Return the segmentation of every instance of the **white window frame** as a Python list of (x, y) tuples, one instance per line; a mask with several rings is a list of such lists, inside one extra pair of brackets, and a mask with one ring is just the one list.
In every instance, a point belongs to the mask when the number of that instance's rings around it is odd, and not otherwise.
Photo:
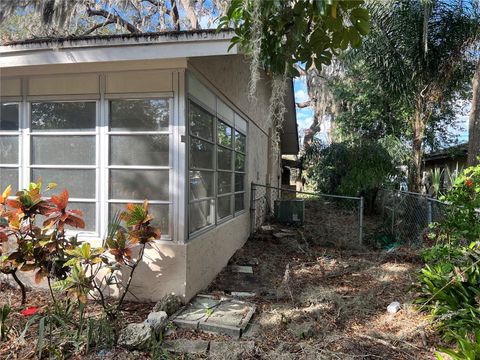
[[(24, 104), (25, 113), (23, 117), (24, 121), (23, 142), (22, 152), (23, 156), (22, 170), (23, 174), (22, 178), (21, 189), (28, 188), (29, 183), (36, 180), (31, 178), (31, 169), (86, 169), (95, 170), (95, 199), (77, 198), (73, 197), (69, 198), (69, 202), (90, 203), (95, 203), (95, 231), (72, 229), (68, 229), (66, 234), (83, 238), (102, 238), (101, 225), (102, 220), (99, 215), (100, 203), (99, 178), (101, 168), (100, 165), (100, 153), (99, 149), (100, 137), (100, 131), (99, 127), (100, 119), (100, 102), (97, 96), (86, 96), (63, 95), (59, 96), (52, 96), (28, 97)], [(95, 142), (96, 146), (95, 153), (95, 165), (33, 165), (31, 162), (31, 144), (32, 136), (75, 136), (73, 135), (95, 136)], [(41, 132), (32, 131), (31, 126), (31, 103), (41, 103), (44, 102), (95, 102), (95, 131), (55, 131)], [(61, 189), (68, 188), (68, 184), (58, 184)]]
[[(186, 159), (186, 179), (188, 179), (188, 195), (186, 198), (186, 212), (188, 228), (188, 240), (191, 240), (213, 229), (230, 221), (243, 214), (247, 211), (246, 200), (246, 185), (248, 173), (248, 122), (241, 116), (242, 120), (246, 122), (247, 126), (246, 132), (235, 127), (235, 120), (229, 120), (210, 107), (190, 93), (186, 97), (186, 113), (185, 111), (186, 125), (187, 150)], [(196, 170), (213, 172), (211, 169), (190, 169), (190, 141), (191, 137), (206, 141), (214, 146), (214, 192), (213, 197), (205, 198), (198, 200), (190, 200), (190, 196), (189, 173)], [(218, 144), (218, 127), (217, 127), (219, 120), (232, 128), (232, 161), (232, 193), (218, 195), (218, 174), (223, 171), (218, 169), (218, 147), (228, 148)], [(214, 117), (214, 131), (213, 142), (190, 134), (190, 128), (189, 113), (190, 103), (191, 101)], [(190, 232), (190, 204), (197, 202), (205, 201), (207, 200), (214, 201), (215, 211), (214, 210), (215, 218), (212, 224), (197, 230)], [(235, 134), (235, 130), (245, 136), (245, 154), (241, 154), (245, 156), (245, 172), (235, 170)], [(231, 196), (231, 215), (221, 219), (218, 218), (218, 198)], [(244, 173), (244, 190), (235, 192), (235, 173)], [(235, 195), (244, 193), (244, 209), (235, 212)], [(233, 110), (234, 118), (239, 116), (235, 110)], [(215, 94), (215, 105), (219, 100)], [(225, 173), (229, 170), (223, 170)]]
[[(187, 141), (185, 161), (186, 161), (186, 179), (188, 179), (187, 184), (188, 193), (186, 197), (187, 221), (186, 221), (189, 237), (195, 236), (215, 227), (217, 217), (216, 213), (217, 209), (217, 176), (218, 178), (217, 169), (217, 154), (216, 139), (217, 135), (215, 111), (214, 111), (207, 105), (191, 96), (187, 96), (186, 113), (186, 134)], [(213, 140), (209, 140), (190, 134), (190, 122), (189, 118), (190, 104), (191, 100), (196, 105), (213, 116)], [(196, 168), (192, 169), (190, 167), (190, 152), (191, 138), (193, 138), (206, 142), (213, 146), (213, 169)], [(213, 174), (213, 195), (209, 197), (199, 199), (191, 200), (190, 195), (190, 171), (205, 171)], [(214, 220), (211, 224), (190, 233), (190, 205), (194, 203), (209, 201), (210, 203), (210, 209), (213, 205)]]
[[(17, 136), (18, 143), (18, 147), (17, 164), (0, 164), (0, 173), (2, 168), (9, 169), (17, 169), (18, 172), (17, 179), (16, 189), (19, 190), (22, 188), (22, 177), (23, 141), (23, 125), (22, 121), (23, 115), (23, 105), (22, 101), (17, 98), (11, 98), (5, 97), (1, 99), (1, 103), (7, 103), (16, 104), (18, 108), (18, 125), (17, 130), (0, 130), (0, 136)], [(1, 193), (4, 189), (0, 189)]]
[[(109, 204), (124, 204), (129, 203), (142, 204), (144, 200), (124, 199), (110, 199), (110, 190), (109, 186), (110, 174), (110, 170), (169, 170), (169, 200), (148, 200), (149, 204), (154, 205), (168, 205), (168, 235), (161, 235), (161, 240), (171, 241), (174, 237), (173, 235), (174, 227), (173, 191), (174, 185), (173, 173), (174, 171), (173, 160), (175, 149), (173, 132), (174, 124), (174, 94), (170, 92), (165, 93), (140, 93), (110, 94), (106, 94), (103, 103), (103, 135), (102, 153), (107, 155), (102, 157), (103, 161), (102, 171), (103, 173), (103, 186), (102, 191), (103, 199), (102, 203), (103, 207), (102, 212), (107, 220), (102, 222), (107, 224), (110, 217), (109, 210)], [(109, 104), (111, 100), (143, 100), (145, 99), (164, 99), (168, 100), (169, 110), (169, 123), (168, 130), (160, 131), (137, 131), (133, 132), (127, 131), (110, 131), (109, 128), (110, 115), (109, 111), (110, 107)], [(168, 166), (158, 166), (110, 165), (109, 152), (111, 135), (162, 135), (169, 135), (169, 161)]]
[[(0, 101), (18, 104), (19, 116), (19, 130), (0, 131), (0, 135), (13, 136), (18, 136), (19, 145), (18, 164), (0, 164), (0, 168), (18, 168), (18, 190), (27, 188), (30, 182), (36, 180), (31, 178), (31, 169), (95, 169), (95, 199), (70, 198), (68, 202), (80, 202), (95, 203), (95, 231), (88, 231), (69, 228), (66, 233), (70, 236), (77, 236), (81, 239), (96, 243), (104, 237), (107, 231), (109, 215), (108, 208), (110, 203), (143, 203), (143, 200), (124, 199), (120, 200), (109, 199), (109, 169), (152, 169), (159, 170), (164, 169), (169, 171), (168, 193), (169, 197), (168, 201), (160, 200), (149, 200), (150, 204), (168, 205), (168, 228), (169, 235), (162, 235), (158, 242), (171, 244), (174, 238), (178, 243), (183, 243), (183, 239), (176, 239), (175, 232), (174, 215), (175, 211), (174, 166), (174, 159), (178, 144), (173, 137), (176, 120), (175, 113), (175, 96), (173, 92), (151, 93), (106, 94), (102, 93), (98, 96), (73, 95), (26, 97), (22, 100), (2, 97)], [(118, 99), (167, 99), (169, 106), (169, 123), (168, 130), (164, 131), (121, 132), (109, 131), (109, 101)], [(109, 136), (117, 134), (134, 135), (165, 134), (169, 136), (169, 166), (118, 166), (109, 164)], [(95, 165), (31, 165), (31, 140), (34, 135), (45, 136), (68, 136), (72, 135), (95, 136)], [(38, 102), (95, 102), (95, 131), (31, 131), (31, 104)], [(58, 184), (59, 186), (68, 188), (68, 184)]]

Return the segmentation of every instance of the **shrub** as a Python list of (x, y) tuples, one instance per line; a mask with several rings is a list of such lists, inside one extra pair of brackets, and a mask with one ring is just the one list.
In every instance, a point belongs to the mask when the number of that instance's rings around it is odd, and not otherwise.
[(452, 188), (442, 199), (450, 204), (447, 218), (441, 225), (450, 232), (453, 240), (465, 243), (480, 240), (480, 220), (479, 216), (480, 206), (480, 166), (470, 167), (463, 171), (456, 179)]
[[(110, 225), (103, 247), (93, 249), (89, 243), (82, 243), (75, 237), (67, 236), (65, 227), (84, 228), (83, 214), (79, 211), (67, 209), (69, 196), (67, 189), (45, 200), (41, 192), (42, 183), (38, 182), (30, 184), (29, 188), (18, 192), (15, 197), (10, 198), (10, 185), (2, 194), (0, 200), (0, 271), (13, 276), (22, 288), (22, 303), (25, 303), (25, 288), (16, 276), (17, 271), (34, 271), (36, 282), (47, 279), (52, 299), (52, 303), (39, 314), (32, 313), (23, 334), (34, 323), (38, 323), (38, 334), (37, 349), (39, 359), (44, 352), (55, 356), (64, 352), (81, 352), (86, 343), (87, 352), (92, 345), (112, 346), (116, 342), (117, 326), (122, 305), (129, 290), (136, 268), (142, 262), (146, 246), (160, 236), (160, 230), (150, 225), (153, 218), (149, 213), (147, 200), (142, 204), (128, 204), (126, 210), (114, 216), (114, 220)], [(104, 313), (100, 318), (86, 318), (87, 298), (93, 299), (102, 305)], [(104, 290), (110, 286), (118, 286), (120, 295), (117, 300), (104, 298)], [(6, 336), (7, 328), (5, 322), (9, 310), (4, 308), (0, 320), (0, 334), (2, 338)], [(128, 276), (126, 283), (122, 282), (123, 276), (118, 276), (123, 270)], [(11, 249), (7, 250), (6, 244), (13, 241), (16, 245)], [(36, 221), (43, 217), (42, 226), (37, 226)], [(54, 292), (58, 292), (65, 295), (57, 299)], [(52, 190), (56, 185), (50, 184), (46, 190)], [(61, 348), (67, 344), (74, 349)]]
[(452, 188), (442, 199), (449, 203), (445, 219), (434, 228), (434, 234), (430, 237), (436, 239), (437, 243), (423, 252), (423, 258), (426, 264), (418, 275), (418, 287), (419, 295), (416, 302), (422, 304), (420, 308), (429, 310), (432, 315), (437, 328), (444, 339), (451, 342), (457, 346), (458, 350), (441, 350), (456, 359), (480, 359), (479, 332), (480, 322), (480, 223), (478, 213), (480, 206), (480, 166), (467, 168), (457, 178)]
[(319, 142), (312, 144), (305, 155), (307, 170), (307, 176), (317, 191), (324, 193), (351, 196), (364, 196), (367, 210), (372, 211), (377, 193), (379, 188), (390, 180), (397, 173), (393, 159), (385, 148), (377, 142), (363, 140), (353, 143), (335, 143), (325, 147)]

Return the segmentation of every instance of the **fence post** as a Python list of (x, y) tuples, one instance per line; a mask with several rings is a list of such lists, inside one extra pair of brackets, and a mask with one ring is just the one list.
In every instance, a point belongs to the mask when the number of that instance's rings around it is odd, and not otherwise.
[(360, 198), (359, 209), (359, 245), (361, 246), (363, 242), (363, 225), (364, 215), (363, 217), (364, 211), (364, 197), (362, 197)]
[(255, 185), (252, 181), (251, 185), (250, 204), (250, 233), (252, 236), (255, 231), (256, 223), (256, 209), (255, 204), (256, 198), (255, 200), (256, 194), (256, 190)]
[(433, 221), (432, 206), (432, 202), (427, 196), (427, 217), (428, 225), (430, 225)]

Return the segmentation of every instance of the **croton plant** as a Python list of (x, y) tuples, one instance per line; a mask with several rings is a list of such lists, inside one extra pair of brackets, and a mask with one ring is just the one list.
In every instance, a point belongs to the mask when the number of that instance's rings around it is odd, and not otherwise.
[[(144, 251), (147, 244), (160, 237), (160, 231), (151, 225), (152, 217), (148, 211), (148, 201), (141, 204), (128, 204), (126, 211), (115, 215), (104, 243), (104, 247), (93, 249), (89, 243), (81, 243), (76, 236), (67, 236), (66, 227), (83, 229), (85, 225), (82, 211), (68, 209), (69, 192), (65, 189), (60, 194), (46, 197), (42, 193), (42, 183), (38, 181), (29, 185), (28, 189), (21, 190), (11, 197), (11, 185), (4, 190), (0, 198), (0, 271), (13, 277), (22, 290), (22, 303), (25, 303), (26, 294), (25, 287), (17, 276), (17, 271), (33, 271), (37, 283), (47, 279), (51, 295), (55, 302), (54, 289), (63, 292), (69, 297), (81, 303), (85, 303), (88, 297), (99, 300), (112, 316), (114, 311), (120, 309), (129, 287), (136, 267), (143, 258)], [(105, 289), (111, 285), (120, 287), (118, 304), (113, 308), (106, 300), (104, 296)], [(130, 273), (127, 282), (116, 281), (118, 272), (127, 269)], [(53, 190), (57, 185), (52, 183), (47, 186), (46, 192)], [(36, 224), (41, 219), (41, 225)]]

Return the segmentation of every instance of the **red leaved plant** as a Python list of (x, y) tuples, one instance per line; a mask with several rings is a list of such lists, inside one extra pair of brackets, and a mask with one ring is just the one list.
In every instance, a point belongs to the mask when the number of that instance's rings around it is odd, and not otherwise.
[[(51, 280), (66, 278), (70, 269), (65, 264), (70, 258), (65, 251), (70, 248), (75, 247), (78, 243), (75, 237), (67, 237), (65, 233), (65, 225), (83, 229), (85, 225), (81, 218), (82, 214), (79, 210), (68, 210), (68, 191), (64, 190), (59, 196), (52, 195), (50, 199), (45, 199), (41, 192), (42, 185), (40, 181), (29, 185), (28, 189), (24, 189), (16, 193), (14, 197), (10, 198), (11, 186), (7, 187), (0, 197), (0, 272), (12, 275), (21, 288), (22, 292), (22, 304), (26, 298), (25, 288), (16, 275), (16, 271), (35, 271), (35, 280), (38, 284), (45, 276), (50, 286)], [(47, 217), (43, 227), (36, 226), (36, 216), (43, 216)], [(5, 245), (9, 239), (15, 242), (15, 246), (10, 246), (7, 252)], [(54, 188), (56, 184), (49, 184), (47, 190)]]

